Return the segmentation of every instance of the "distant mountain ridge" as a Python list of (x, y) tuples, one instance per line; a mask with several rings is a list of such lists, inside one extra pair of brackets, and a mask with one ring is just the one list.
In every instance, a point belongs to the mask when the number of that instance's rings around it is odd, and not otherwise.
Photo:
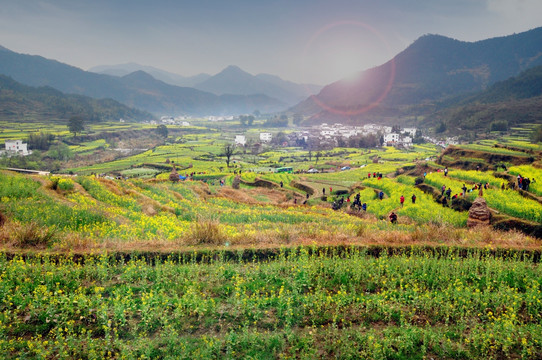
[(127, 120), (136, 121), (153, 120), (152, 114), (128, 107), (112, 99), (103, 99), (99, 100), (81, 95), (66, 95), (57, 90), (50, 87), (32, 87), (21, 84), (11, 78), (0, 74), (0, 119), (5, 120), (22, 122), (40, 120), (47, 120), (60, 121), (69, 119), (71, 116), (78, 115), (91, 122)]
[(6, 49), (0, 52), (0, 74), (8, 75), (17, 81), (30, 86), (50, 86), (65, 93), (86, 95), (95, 98), (110, 98), (132, 107), (159, 114), (218, 115), (249, 113), (258, 110), (263, 113), (280, 111), (286, 108), (286, 104), (264, 95), (237, 95), (219, 96), (188, 87), (181, 87), (170, 85), (155, 79), (151, 75), (146, 76), (139, 71), (133, 76), (118, 77), (84, 71), (78, 68), (38, 56), (19, 54)]
[[(415, 114), (424, 114), (433, 109), (431, 105), (448, 97), (480, 91), (490, 85), (516, 75), (523, 70), (542, 64), (542, 28), (537, 28), (523, 33), (473, 42), (465, 42), (438, 35), (426, 35), (421, 37), (387, 63), (360, 73), (354, 81), (341, 80), (324, 87), (318, 95), (309, 98), (292, 108), (291, 112), (301, 112), (307, 115), (312, 115), (314, 121), (325, 121), (326, 117), (340, 119), (344, 122), (362, 122), (372, 117), (387, 116), (397, 117)], [(369, 107), (368, 111), (362, 110)]]
[(263, 94), (279, 100), (292, 106), (308, 96), (319, 91), (321, 87), (317, 85), (310, 85), (296, 84), (292, 82), (286, 81), (277, 76), (266, 74), (252, 75), (233, 65), (232, 64), (219, 73), (194, 86), (197, 89), (213, 93), (218, 95), (227, 94), (249, 95), (252, 94)]
[(218, 95), (230, 94), (235, 95), (249, 95), (262, 94), (279, 100), (290, 106), (294, 105), (311, 95), (317, 93), (321, 90), (322, 86), (311, 84), (299, 84), (289, 81), (284, 80), (275, 75), (265, 74), (252, 75), (236, 66), (230, 65), (217, 74), (212, 76), (208, 74), (200, 74), (190, 77), (186, 77), (148, 66), (145, 66), (134, 63), (123, 64), (107, 66), (107, 65), (94, 67), (88, 70), (97, 73), (121, 77), (140, 70), (144, 71), (152, 75), (156, 79), (160, 80), (168, 84), (186, 87), (192, 87), (199, 90), (212, 93)]
[(197, 84), (211, 77), (211, 75), (203, 73), (192, 76), (184, 76), (166, 71), (150, 66), (146, 66), (135, 63), (125, 63), (127, 64), (109, 65), (96, 66), (87, 70), (91, 72), (121, 77), (137, 71), (143, 71), (149, 74), (155, 78), (168, 84), (184, 87), (193, 87)]

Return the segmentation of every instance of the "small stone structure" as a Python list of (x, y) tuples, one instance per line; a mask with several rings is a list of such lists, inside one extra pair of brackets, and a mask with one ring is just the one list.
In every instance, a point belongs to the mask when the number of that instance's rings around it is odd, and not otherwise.
[(241, 180), (239, 176), (236, 176), (232, 182), (232, 188), (236, 189), (240, 189), (240, 186)]
[(490, 223), (491, 214), (484, 198), (482, 197), (477, 197), (473, 203), (469, 210), (469, 216), (467, 222), (467, 226), (470, 228), (481, 225), (489, 225)]

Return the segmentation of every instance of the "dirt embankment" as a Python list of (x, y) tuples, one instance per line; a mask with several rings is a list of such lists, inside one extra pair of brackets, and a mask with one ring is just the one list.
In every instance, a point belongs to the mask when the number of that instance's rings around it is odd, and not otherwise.
[[(527, 156), (521, 156), (505, 154), (498, 154), (450, 146), (444, 150), (437, 160), (437, 163), (446, 166), (464, 169), (467, 170), (474, 170), (479, 166), (481, 170), (495, 170), (503, 163), (509, 163), (515, 165), (532, 164), (536, 159), (534, 155), (525, 154)], [(479, 159), (483, 161), (474, 161), (471, 159)], [(453, 161), (449, 159), (453, 157)]]
[(294, 180), (290, 184), (291, 186), (304, 192), (310, 195), (311, 196), (316, 193), (315, 189), (308, 185)]
[(256, 178), (253, 182), (249, 182), (244, 180), (240, 177), (240, 182), (245, 185), (250, 186), (258, 187), (262, 187), (270, 189), (277, 188), (280, 186), (274, 182), (267, 180), (259, 178)]

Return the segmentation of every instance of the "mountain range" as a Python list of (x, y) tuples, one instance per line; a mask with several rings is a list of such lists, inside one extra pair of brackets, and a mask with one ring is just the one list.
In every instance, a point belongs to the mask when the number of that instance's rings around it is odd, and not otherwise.
[(91, 68), (87, 71), (91, 72), (113, 76), (122, 77), (137, 71), (143, 71), (149, 74), (156, 79), (164, 82), (168, 84), (183, 87), (193, 87), (211, 77), (211, 75), (203, 73), (193, 76), (184, 76), (163, 70), (150, 66), (146, 66), (135, 63), (125, 63), (127, 64), (107, 65), (102, 65)]
[[(316, 95), (312, 95), (289, 109), (289, 113), (301, 113), (311, 117), (304, 123), (335, 122), (356, 124), (370, 122), (407, 123), (434, 127), (435, 122), (455, 124), (459, 127), (468, 128), (458, 117), (483, 108), (490, 112), (501, 111), (503, 107), (514, 106), (515, 111), (528, 111), (526, 104), (533, 105), (540, 94), (532, 80), (541, 76), (536, 71), (519, 74), (523, 71), (542, 65), (542, 28), (537, 28), (526, 32), (474, 42), (465, 42), (438, 35), (424, 35), (386, 63), (359, 73), (355, 79), (340, 80), (324, 87)], [(0, 46), (0, 72), (21, 83), (32, 86), (49, 86), (66, 93), (80, 94), (96, 98), (110, 98), (130, 106), (159, 114), (213, 115), (251, 113), (255, 110), (265, 113), (282, 111), (309, 93), (319, 91), (317, 86), (295, 84), (269, 74), (252, 75), (235, 66), (230, 66), (214, 76), (202, 74), (195, 78), (187, 78), (157, 69), (134, 64), (95, 68), (111, 75), (90, 72), (38, 56), (18, 54)], [(479, 117), (478, 128), (484, 122), (495, 122), (499, 117), (493, 113)], [(538, 113), (532, 112), (515, 117), (539, 121)], [(178, 86), (165, 81), (192, 81), (194, 87)]]
[(133, 63), (93, 67), (88, 71), (104, 74), (122, 77), (136, 71), (143, 71), (151, 75), (156, 79), (172, 85), (186, 87), (190, 87), (217, 95), (223, 95), (227, 94), (236, 95), (247, 95), (262, 94), (279, 100), (288, 106), (292, 106), (305, 99), (312, 94), (316, 94), (321, 90), (322, 86), (311, 84), (299, 84), (284, 80), (277, 76), (268, 74), (263, 74), (253, 75), (233, 65), (229, 66), (217, 74), (212, 76), (204, 73), (189, 77), (186, 77), (149, 66), (145, 66)]
[(380, 66), (359, 73), (355, 80), (341, 80), (326, 86), (316, 95), (310, 97), (289, 110), (311, 116), (310, 122), (329, 122), (329, 118), (339, 122), (359, 123), (389, 118), (397, 119), (415, 115), (425, 115), (434, 111), (436, 103), (450, 97), (484, 90), (490, 85), (516, 75), (529, 68), (542, 64), (542, 28), (537, 28), (523, 33), (473, 42), (465, 42), (438, 35), (426, 35), (421, 37), (391, 60)]
[(59, 91), (50, 87), (32, 87), (21, 84), (11, 78), (0, 74), (0, 120), (21, 122), (38, 120), (43, 121), (65, 121), (75, 115), (81, 116), (89, 122), (110, 121), (117, 121), (121, 119), (133, 121), (153, 120), (152, 114), (125, 106), (114, 100), (108, 99), (96, 99), (81, 95), (66, 95)]
[(85, 71), (75, 67), (41, 57), (16, 53), (5, 48), (0, 48), (0, 74), (6, 75), (23, 84), (31, 86), (50, 86), (65, 93), (85, 95), (95, 98), (110, 98), (132, 107), (158, 114), (219, 115), (251, 113), (256, 110), (265, 113), (280, 111), (288, 107), (285, 103), (263, 94), (243, 95), (228, 94), (218, 95), (188, 87), (181, 87), (167, 84), (142, 71), (137, 71), (121, 77)]

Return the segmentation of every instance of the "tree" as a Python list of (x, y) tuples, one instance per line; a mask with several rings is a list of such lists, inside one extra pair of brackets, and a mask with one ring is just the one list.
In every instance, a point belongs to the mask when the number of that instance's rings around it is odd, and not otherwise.
[(74, 138), (76, 135), (84, 130), (84, 120), (82, 117), (78, 116), (72, 116), (68, 121), (68, 128), (70, 132), (74, 134)]
[(319, 150), (316, 154), (316, 160), (315, 164), (317, 164), (319, 159), (320, 159), (321, 155), (322, 155), (320, 151)]
[(255, 117), (259, 117), (261, 116), (261, 112), (260, 111), (256, 109), (257, 110), (254, 110), (253, 114)]
[(230, 166), (230, 162), (231, 158), (234, 153), (235, 147), (233, 144), (229, 143), (224, 145), (224, 155), (226, 158), (226, 162), (228, 169)]
[(163, 125), (158, 125), (155, 131), (161, 136), (165, 138), (167, 138), (169, 133), (168, 130), (168, 129), (165, 125), (161, 124)]
[(537, 142), (542, 142), (542, 125), (539, 125), (534, 129), (532, 134), (531, 137), (532, 141), (536, 143)]
[(271, 143), (277, 145), (282, 146), (286, 141), (287, 143), (288, 139), (285, 133), (281, 131), (281, 132), (278, 133), (272, 138)]
[(255, 118), (253, 115), (249, 115), (248, 118), (248, 126), (252, 126), (254, 122)]
[(438, 133), (442, 133), (446, 131), (447, 129), (446, 123), (442, 122), (441, 121), (437, 127), (436, 126), (435, 132)]

